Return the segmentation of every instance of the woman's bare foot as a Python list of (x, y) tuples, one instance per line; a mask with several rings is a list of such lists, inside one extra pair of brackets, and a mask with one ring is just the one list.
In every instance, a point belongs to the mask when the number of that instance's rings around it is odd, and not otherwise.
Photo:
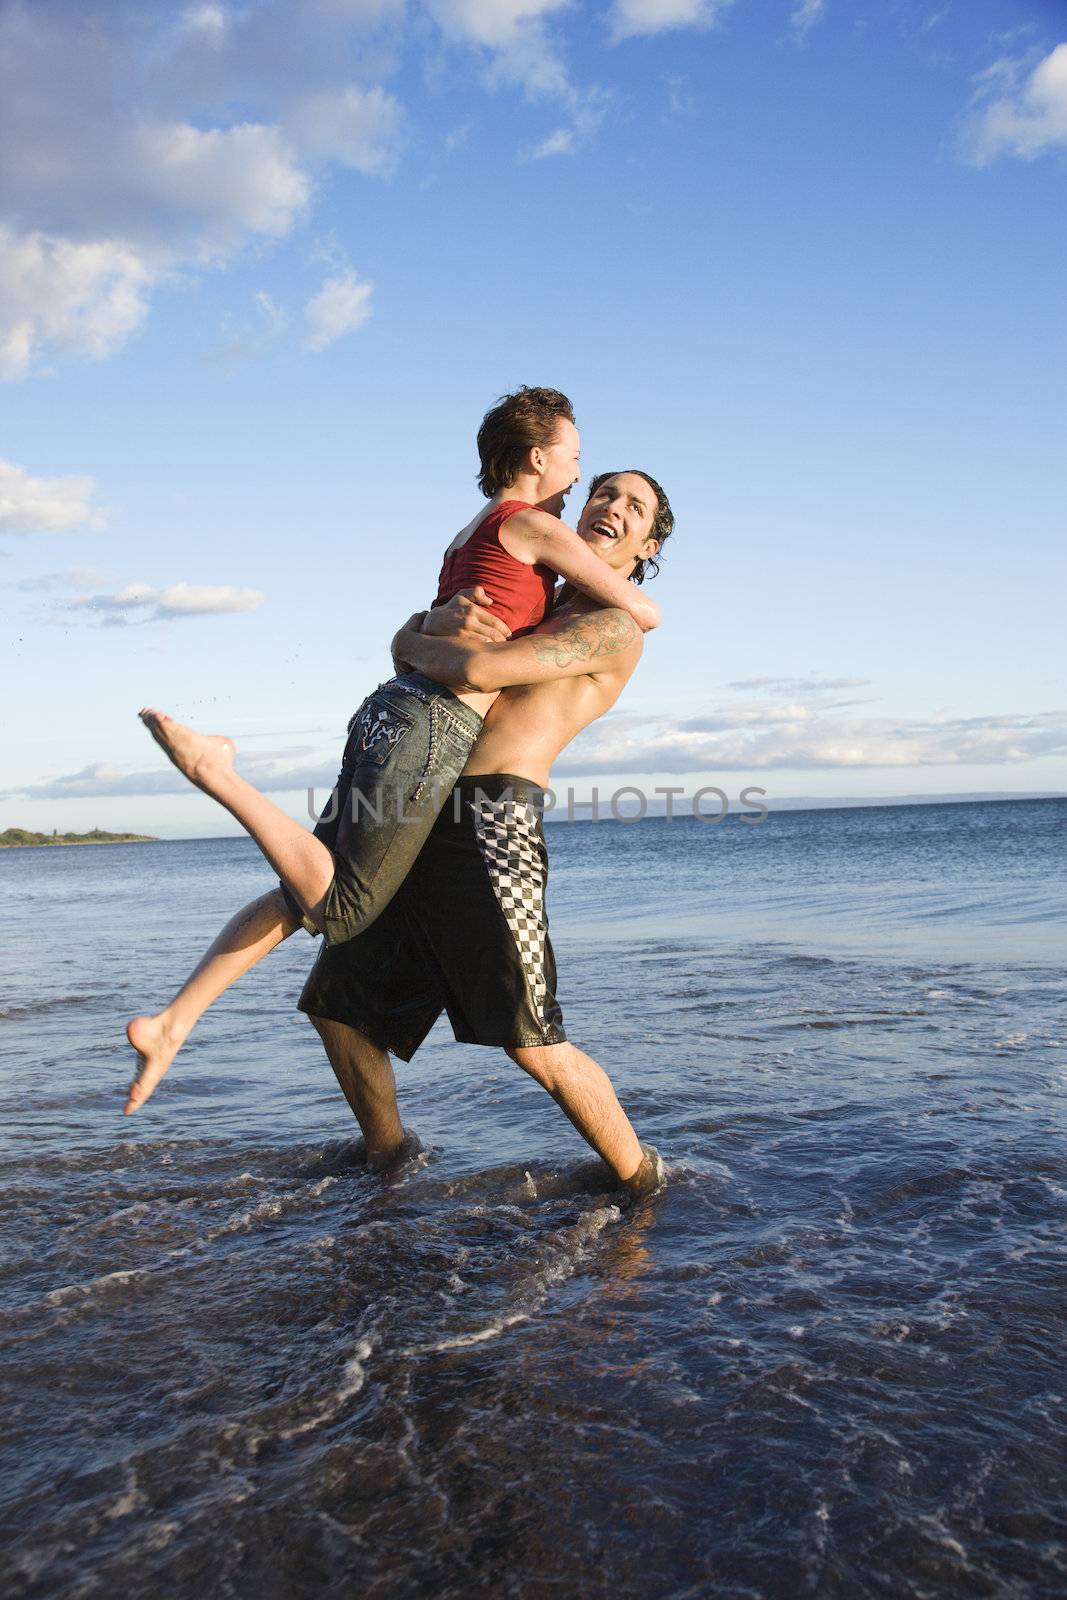
[(141, 720), (171, 761), (193, 784), (212, 793), (212, 779), (232, 769), (235, 752), (234, 742), (224, 735), (205, 735), (177, 722), (167, 714), (145, 707), (138, 714)]
[(149, 1098), (168, 1069), (184, 1040), (185, 1035), (178, 1036), (163, 1012), (157, 1015), (135, 1017), (127, 1026), (127, 1038), (141, 1060), (141, 1065), (135, 1078), (129, 1088), (123, 1114), (128, 1115), (140, 1108)]

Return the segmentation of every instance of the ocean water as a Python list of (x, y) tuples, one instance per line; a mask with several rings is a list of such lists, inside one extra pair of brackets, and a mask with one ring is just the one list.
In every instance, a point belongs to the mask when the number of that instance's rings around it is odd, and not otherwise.
[(443, 1023), (400, 1079), (403, 1115), (425, 1149), (392, 1177), (369, 1174), (317, 1038), (291, 1005), (315, 948), (299, 934), (216, 1005), (143, 1112), (123, 1121), (127, 1016), (162, 1004), (215, 928), (269, 880), (246, 841), (189, 842), (0, 853), (0, 901), (5, 951), (0, 1018), (1, 1592), (6, 1596), (364, 1596), (665, 1597), (1062, 1596), (1067, 1589), (1064, 1415), (1067, 1024), (1067, 801), (775, 813), (761, 826), (654, 821), (550, 826), (550, 908), (568, 1030), (607, 1067), (637, 1127), (667, 1158), (669, 1187), (627, 1213), (551, 1100), (497, 1052), (455, 1045)]

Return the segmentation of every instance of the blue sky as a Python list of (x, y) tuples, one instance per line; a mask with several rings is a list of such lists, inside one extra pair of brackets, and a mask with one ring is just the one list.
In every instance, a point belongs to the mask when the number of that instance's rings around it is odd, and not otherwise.
[(568, 751), (558, 775), (582, 793), (629, 783), (765, 787), (772, 797), (1067, 791), (1067, 705), (1063, 669), (1067, 200), (1067, 5), (1035, 0), (616, 0), (594, 7), (543, 0), (296, 0), (242, 4), (0, 3), (0, 561), (5, 739), (0, 764), (0, 827), (136, 829), (174, 836), (231, 832), (230, 820), (173, 774), (134, 718), (144, 701), (237, 738), (242, 770), (302, 816), (307, 784), (330, 787), (348, 714), (389, 668), (385, 645), (398, 622), (432, 598), (441, 550), (476, 507), (474, 432), (486, 406), (519, 382), (556, 384), (575, 400), (586, 471), (643, 466), (668, 487), (678, 526), (653, 589), (665, 618), (620, 706)]

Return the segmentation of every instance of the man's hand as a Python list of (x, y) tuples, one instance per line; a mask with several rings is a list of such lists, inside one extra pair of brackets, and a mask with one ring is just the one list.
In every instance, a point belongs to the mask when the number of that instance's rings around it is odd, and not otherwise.
[(480, 585), (460, 592), (447, 603), (428, 612), (414, 614), (392, 640), (391, 651), (398, 675), (414, 669), (438, 675), (453, 688), (470, 689), (463, 675), (463, 665), (471, 653), (505, 643), (511, 638), (511, 630), (486, 607), (493, 605), (492, 599)]
[(453, 639), (458, 643), (469, 646), (481, 646), (506, 642), (511, 636), (511, 631), (503, 621), (488, 609), (494, 602), (481, 585), (458, 592), (449, 602), (426, 613), (420, 631), (426, 635)]

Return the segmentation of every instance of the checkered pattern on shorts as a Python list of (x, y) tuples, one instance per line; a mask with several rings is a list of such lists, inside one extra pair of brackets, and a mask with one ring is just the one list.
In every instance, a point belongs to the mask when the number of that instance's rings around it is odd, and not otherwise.
[(514, 940), (536, 1014), (545, 1026), (559, 1021), (557, 1005), (548, 1003), (549, 991), (544, 972), (547, 925), (544, 910), (546, 870), (541, 840), (539, 813), (526, 802), (506, 800), (494, 802), (480, 796), (469, 803), (473, 815), (479, 847), (497, 899)]

